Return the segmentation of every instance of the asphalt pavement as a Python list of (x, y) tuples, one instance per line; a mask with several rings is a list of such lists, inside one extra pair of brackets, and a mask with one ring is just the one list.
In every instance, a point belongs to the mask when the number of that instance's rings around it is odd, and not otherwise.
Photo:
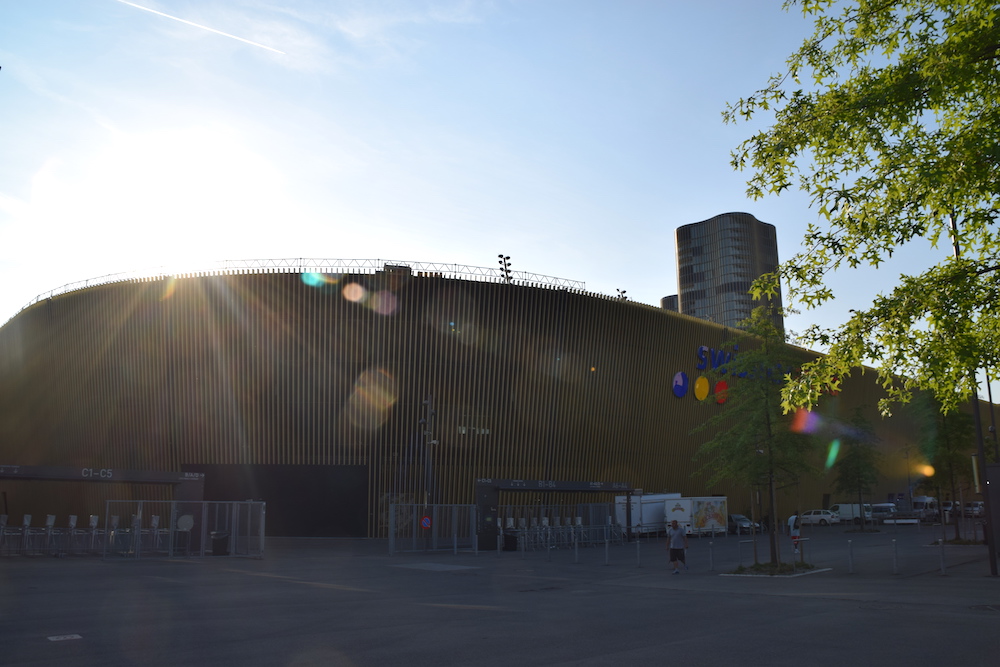
[[(749, 536), (693, 537), (688, 553), (689, 570), (671, 575), (664, 540), (642, 539), (622, 545), (530, 552), (419, 552), (389, 554), (386, 540), (269, 539), (263, 560), (230, 558), (114, 560), (85, 557), (0, 556), (0, 665), (286, 665), (290, 666), (447, 665), (821, 665), (992, 666), (1000, 663), (1000, 578), (991, 575), (986, 546), (940, 547), (930, 543), (942, 534), (939, 526), (884, 526), (878, 533), (858, 533), (834, 526), (803, 528), (802, 557), (815, 568), (787, 577), (733, 576), (738, 565), (754, 562), (754, 544)], [(792, 558), (790, 538), (780, 537), (783, 561)], [(757, 558), (769, 559), (766, 539), (757, 541)]]

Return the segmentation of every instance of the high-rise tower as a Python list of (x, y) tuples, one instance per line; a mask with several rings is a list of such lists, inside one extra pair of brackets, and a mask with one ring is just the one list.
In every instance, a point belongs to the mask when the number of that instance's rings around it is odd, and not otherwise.
[[(761, 303), (753, 300), (749, 293), (751, 283), (761, 275), (775, 271), (778, 264), (776, 229), (773, 225), (759, 221), (751, 214), (736, 212), (722, 214), (704, 221), (681, 226), (675, 231), (677, 252), (678, 282), (678, 309), (681, 313), (735, 327), (749, 316), (753, 308)], [(781, 295), (778, 291), (774, 321), (779, 331), (783, 331), (783, 319), (780, 313)]]

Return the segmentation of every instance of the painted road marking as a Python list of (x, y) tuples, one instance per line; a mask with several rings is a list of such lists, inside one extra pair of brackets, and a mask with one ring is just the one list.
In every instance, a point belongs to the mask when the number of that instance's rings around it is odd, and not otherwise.
[(477, 566), (470, 566), (454, 565), (434, 563), (410, 563), (404, 564), (393, 565), (393, 567), (443, 572), (450, 571), (455, 571), (477, 569), (481, 568)]
[(438, 603), (432, 604), (427, 603), (420, 605), (441, 608), (447, 608), (463, 610), (499, 611), (508, 611), (508, 609), (504, 607), (484, 605), (452, 604)]

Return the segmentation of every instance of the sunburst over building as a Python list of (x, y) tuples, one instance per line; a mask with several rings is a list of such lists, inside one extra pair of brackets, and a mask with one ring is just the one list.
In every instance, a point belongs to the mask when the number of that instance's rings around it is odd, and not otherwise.
[[(230, 263), (216, 270), (179, 275), (132, 277), (79, 286), (41, 298), (0, 327), (0, 464), (66, 466), (203, 472), (206, 500), (266, 499), (269, 531), (274, 534), (384, 536), (390, 502), (472, 503), (476, 478), (621, 481), (646, 490), (729, 496), (738, 512), (752, 503), (752, 489), (724, 484), (708, 487), (692, 458), (706, 435), (691, 431), (726, 406), (712, 396), (689, 391), (723, 354), (730, 334), (724, 326), (651, 306), (588, 292), (582, 283), (531, 274), (445, 264), (369, 260)], [(99, 512), (103, 500), (162, 497), (170, 491), (132, 483), (97, 485), (0, 479), (6, 514)], [(880, 422), (874, 411), (879, 389), (866, 378), (850, 378), (843, 392), (818, 408), (829, 421), (849, 417), (858, 405), (868, 410), (889, 452), (911, 440), (905, 422)], [(831, 479), (820, 474), (788, 492), (795, 506), (820, 506), (829, 498)], [(882, 491), (901, 490), (906, 471), (901, 458), (889, 457)]]

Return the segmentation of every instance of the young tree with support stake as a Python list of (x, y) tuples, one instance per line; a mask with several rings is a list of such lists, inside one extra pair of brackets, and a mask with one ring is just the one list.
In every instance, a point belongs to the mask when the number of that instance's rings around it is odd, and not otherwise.
[[(776, 489), (796, 480), (810, 468), (808, 461), (812, 453), (812, 440), (807, 436), (791, 432), (792, 417), (781, 410), (781, 391), (784, 375), (798, 363), (790, 354), (782, 333), (775, 328), (767, 305), (756, 308), (731, 343), (736, 352), (724, 368), (716, 370), (728, 383), (723, 409), (695, 431), (713, 433), (712, 438), (700, 446), (696, 457), (704, 461), (697, 474), (708, 474), (710, 485), (724, 479), (732, 479), (752, 487), (764, 480), (768, 489), (771, 519), (768, 528), (770, 547), (770, 562), (776, 565), (781, 561), (777, 536), (778, 518)], [(715, 401), (721, 397), (709, 396), (706, 400)]]
[(857, 494), (858, 504), (862, 530), (866, 529), (866, 518), (864, 508), (864, 496), (871, 495), (878, 480), (878, 464), (881, 457), (876, 447), (878, 440), (869, 422), (863, 418), (859, 409), (855, 414), (848, 431), (840, 438), (844, 453), (833, 465), (836, 475), (834, 486), (837, 491), (847, 494)]
[(946, 413), (942, 411), (940, 405), (932, 395), (919, 393), (908, 407), (913, 417), (920, 425), (921, 438), (919, 444), (920, 450), (934, 470), (934, 479), (928, 486), (947, 489), (955, 503), (959, 504), (957, 517), (954, 522), (954, 540), (960, 540), (962, 508), (958, 501), (961, 495), (958, 491), (959, 486), (969, 485), (971, 481), (970, 454), (975, 450), (975, 432), (972, 418), (967, 414), (956, 410)]
[[(970, 398), (978, 409), (976, 369), (997, 367), (1000, 357), (1000, 135), (1000, 8), (993, 0), (842, 0), (788, 0), (785, 5), (815, 19), (815, 32), (787, 61), (787, 70), (773, 77), (764, 88), (729, 106), (723, 115), (730, 123), (773, 112), (774, 123), (746, 140), (732, 155), (735, 168), (752, 170), (748, 193), (755, 198), (796, 186), (808, 192), (824, 223), (809, 227), (803, 250), (753, 286), (755, 295), (775, 293), (783, 281), (787, 296), (813, 308), (834, 298), (826, 277), (836, 269), (878, 266), (903, 247), (916, 243), (951, 246), (939, 262), (899, 279), (895, 287), (833, 329), (810, 328), (804, 337), (806, 344), (823, 347), (827, 355), (809, 363), (783, 388), (784, 409), (814, 405), (820, 395), (866, 363), (875, 366), (888, 397), (879, 403), (884, 413), (919, 389), (933, 392), (946, 413)], [(991, 571), (997, 575), (995, 541), (990, 539)], [(980, 465), (985, 470), (983, 449), (980, 441)]]

